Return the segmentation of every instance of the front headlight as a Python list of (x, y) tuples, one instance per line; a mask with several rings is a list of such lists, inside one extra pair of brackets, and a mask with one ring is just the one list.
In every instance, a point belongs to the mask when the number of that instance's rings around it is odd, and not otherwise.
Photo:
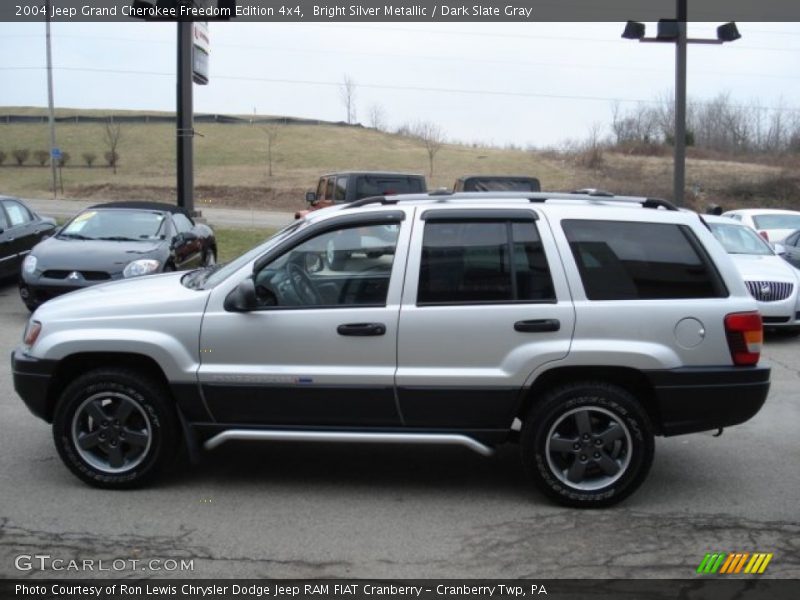
[(37, 263), (37, 258), (34, 256), (29, 254), (24, 258), (22, 265), (23, 272), (27, 274), (33, 274), (36, 269)]
[(153, 259), (139, 259), (128, 264), (123, 271), (123, 277), (127, 278), (151, 274), (157, 271), (160, 267), (160, 261)]

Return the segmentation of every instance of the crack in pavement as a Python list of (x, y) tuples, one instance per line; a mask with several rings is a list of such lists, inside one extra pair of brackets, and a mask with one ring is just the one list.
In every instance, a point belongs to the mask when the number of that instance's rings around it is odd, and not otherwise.
[(787, 578), (800, 576), (800, 525), (794, 522), (760, 521), (723, 515), (657, 514), (615, 510), (585, 510), (567, 514), (540, 516), (482, 526), (462, 540), (461, 558), (478, 572), (474, 576), (501, 571), (512, 577), (533, 578), (684, 578), (692, 575), (706, 552), (773, 552), (774, 556), (765, 576)]
[[(331, 570), (349, 567), (351, 563), (343, 561), (311, 561), (303, 559), (281, 559), (240, 556), (218, 556), (206, 546), (193, 544), (190, 539), (196, 531), (180, 525), (175, 535), (97, 534), (86, 532), (53, 532), (16, 526), (6, 517), (0, 519), (0, 555), (7, 555), (8, 561), (3, 560), (0, 566), (0, 576), (27, 577), (40, 575), (42, 571), (34, 570), (23, 572), (13, 570), (13, 556), (21, 554), (46, 554), (65, 561), (90, 559), (96, 561), (102, 560), (109, 564), (115, 559), (148, 561), (153, 559), (194, 560), (226, 563), (226, 569), (233, 565), (248, 567), (249, 575), (264, 577), (276, 577), (272, 571), (277, 567), (289, 567), (301, 577), (333, 577), (336, 572)], [(115, 576), (140, 578), (172, 576), (182, 576), (180, 571), (114, 571)], [(86, 577), (86, 571), (63, 571), (51, 571), (59, 576)]]

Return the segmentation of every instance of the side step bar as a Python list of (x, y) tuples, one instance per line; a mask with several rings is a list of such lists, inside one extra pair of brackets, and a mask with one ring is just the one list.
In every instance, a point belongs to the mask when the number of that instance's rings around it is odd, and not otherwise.
[(211, 450), (230, 440), (283, 441), (318, 442), (363, 443), (408, 444), (447, 445), (456, 445), (466, 447), (483, 456), (490, 456), (494, 454), (494, 450), (472, 438), (461, 434), (390, 433), (302, 431), (271, 430), (230, 429), (222, 432), (208, 439), (204, 444), (205, 450)]

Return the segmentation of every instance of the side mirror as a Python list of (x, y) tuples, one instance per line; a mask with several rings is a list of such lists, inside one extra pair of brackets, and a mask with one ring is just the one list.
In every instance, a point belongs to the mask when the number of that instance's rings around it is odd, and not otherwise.
[(311, 191), (307, 191), (305, 197), (306, 203), (310, 204), (312, 206), (316, 204), (318, 200), (316, 192)]
[(258, 305), (257, 300), (254, 280), (249, 277), (238, 284), (239, 285), (230, 292), (225, 299), (224, 304), (224, 309), (229, 312), (247, 312), (255, 309)]
[(777, 255), (782, 256), (786, 254), (786, 249), (784, 245), (780, 243), (773, 243), (772, 245), (774, 250)]

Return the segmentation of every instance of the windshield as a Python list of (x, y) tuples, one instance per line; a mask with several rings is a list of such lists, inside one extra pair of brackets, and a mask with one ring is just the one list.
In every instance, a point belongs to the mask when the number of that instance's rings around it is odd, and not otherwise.
[(63, 227), (57, 237), (66, 239), (128, 241), (143, 241), (165, 238), (165, 215), (159, 212), (118, 209), (96, 210), (91, 209), (81, 213)]
[(417, 177), (395, 176), (376, 176), (360, 176), (357, 181), (355, 199), (359, 199), (367, 197), (383, 195), (392, 195), (414, 193), (418, 193), (423, 191), (423, 186), (421, 178)]
[(768, 214), (753, 217), (753, 221), (757, 229), (787, 229), (791, 230), (800, 229), (800, 214)]
[(307, 221), (303, 219), (294, 222), (267, 239), (261, 244), (244, 253), (230, 262), (203, 269), (192, 271), (182, 278), (181, 282), (186, 287), (193, 289), (210, 289), (217, 285), (249, 262), (254, 260), (294, 232), (307, 225)]
[(770, 255), (774, 254), (771, 247), (755, 232), (748, 227), (734, 224), (709, 223), (712, 232), (717, 239), (729, 254)]
[(540, 185), (538, 179), (528, 178), (486, 178), (482, 179), (471, 179), (467, 181), (464, 187), (465, 191), (521, 191), (525, 192), (530, 191), (540, 191)]

